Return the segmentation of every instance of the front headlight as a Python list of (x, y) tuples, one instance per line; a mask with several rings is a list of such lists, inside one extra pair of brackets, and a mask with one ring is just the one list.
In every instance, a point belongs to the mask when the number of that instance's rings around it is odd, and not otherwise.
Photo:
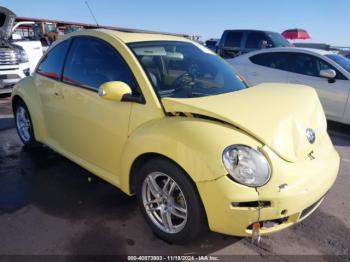
[(27, 63), (29, 61), (26, 51), (20, 46), (16, 46), (17, 48), (17, 59), (19, 63)]
[(269, 180), (271, 176), (271, 169), (269, 163), (263, 154), (260, 153), (260, 152), (245, 145), (231, 145), (225, 149), (222, 156), (224, 165), (227, 171), (232, 178), (237, 182), (247, 186), (253, 187), (257, 187), (265, 185)]

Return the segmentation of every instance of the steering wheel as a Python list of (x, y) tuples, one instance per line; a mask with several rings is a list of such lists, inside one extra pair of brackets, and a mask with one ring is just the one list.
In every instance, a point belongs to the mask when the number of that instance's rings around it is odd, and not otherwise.
[(172, 85), (173, 89), (178, 89), (185, 85), (194, 81), (195, 77), (190, 73), (186, 72), (177, 77), (174, 81)]

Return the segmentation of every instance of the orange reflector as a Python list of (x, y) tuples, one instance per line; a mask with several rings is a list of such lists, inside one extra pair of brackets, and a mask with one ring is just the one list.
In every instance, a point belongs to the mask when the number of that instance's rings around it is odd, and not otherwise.
[(261, 238), (260, 233), (260, 223), (254, 223), (252, 226), (252, 236), (251, 243), (259, 244)]
[(254, 232), (255, 231), (256, 231), (260, 229), (260, 223), (254, 223), (252, 227)]

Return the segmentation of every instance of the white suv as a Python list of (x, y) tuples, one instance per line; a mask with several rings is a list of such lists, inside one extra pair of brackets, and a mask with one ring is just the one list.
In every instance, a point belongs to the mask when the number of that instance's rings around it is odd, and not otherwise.
[(13, 85), (17, 83), (21, 79), (30, 75), (30, 67), (27, 55), (25, 53), (24, 49), (19, 49), (21, 48), (16, 49), (12, 48), (1, 47), (0, 50), (0, 94), (6, 93), (10, 93)]
[(16, 15), (12, 12), (4, 7), (0, 7), (0, 94), (11, 93), (13, 85), (14, 85), (21, 79), (29, 75), (33, 72), (36, 65), (43, 53), (40, 41), (22, 41), (18, 35), (15, 40), (12, 35), (15, 21)]

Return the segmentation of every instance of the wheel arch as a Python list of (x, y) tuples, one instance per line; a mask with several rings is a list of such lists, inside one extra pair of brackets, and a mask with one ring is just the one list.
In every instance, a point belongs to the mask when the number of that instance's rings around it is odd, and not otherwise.
[(142, 167), (146, 162), (151, 160), (154, 159), (163, 159), (172, 163), (182, 170), (194, 187), (196, 188), (196, 185), (194, 181), (188, 173), (177, 162), (170, 158), (162, 154), (153, 152), (148, 152), (150, 153), (144, 153), (138, 156), (133, 162), (130, 169), (129, 180), (129, 191), (131, 194), (135, 194), (135, 189), (136, 181), (138, 173)]
[(207, 226), (208, 224), (208, 219), (206, 210), (202, 199), (196, 184), (192, 177), (187, 173), (185, 169), (180, 166), (177, 162), (170, 158), (164, 155), (159, 153), (149, 152), (150, 153), (145, 153), (140, 155), (134, 160), (130, 169), (129, 182), (129, 192), (134, 195), (136, 190), (135, 186), (136, 186), (137, 177), (138, 173), (142, 167), (146, 162), (151, 160), (154, 159), (162, 159), (170, 162), (176, 166), (181, 170), (182, 170), (185, 175), (186, 176), (193, 187), (199, 199), (201, 207), (201, 209), (205, 218), (205, 222)]
[(21, 101), (26, 104), (22, 97), (20, 97), (20, 96), (16, 94), (16, 96), (15, 94), (12, 98), (12, 110), (15, 115), (15, 107), (18, 102)]

